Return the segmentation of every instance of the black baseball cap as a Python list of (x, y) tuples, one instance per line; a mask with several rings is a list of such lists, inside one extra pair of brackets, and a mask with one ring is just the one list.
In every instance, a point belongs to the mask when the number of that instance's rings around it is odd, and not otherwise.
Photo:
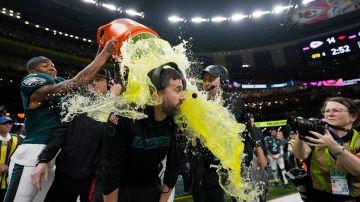
[(100, 69), (95, 76), (96, 77), (100, 77), (104, 78), (108, 81), (112, 80), (111, 79), (111, 74), (108, 70), (104, 69)]
[(213, 76), (218, 77), (222, 76), (223, 71), (225, 70), (227, 73), (227, 69), (226, 71), (225, 67), (218, 65), (209, 65), (211, 66), (207, 66), (202, 72), (202, 76), (201, 74), (202, 78), (206, 72), (207, 73)]
[(29, 60), (28, 61), (26, 64), (26, 66), (25, 66), (27, 70), (35, 68), (38, 64), (48, 61), (52, 61), (46, 57), (42, 56), (36, 56), (38, 57), (34, 57)]

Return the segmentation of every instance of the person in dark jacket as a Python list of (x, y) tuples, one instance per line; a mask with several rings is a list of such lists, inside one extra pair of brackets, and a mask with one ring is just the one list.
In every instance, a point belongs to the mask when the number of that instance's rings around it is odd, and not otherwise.
[[(95, 175), (96, 170), (100, 163), (101, 155), (102, 138), (106, 131), (106, 124), (95, 120), (87, 116), (87, 114), (80, 114), (74, 118), (71, 122), (64, 122), (56, 129), (52, 138), (48, 144), (38, 157), (38, 164), (32, 176), (33, 183), (36, 183), (40, 178), (40, 173), (47, 173), (49, 168), (48, 164), (55, 156), (61, 150), (56, 159), (56, 163), (55, 178), (46, 196), (45, 200), (50, 202), (63, 201), (75, 202), (80, 195), (80, 201), (89, 201), (89, 194)], [(110, 85), (110, 72), (102, 68), (95, 76), (89, 86), (89, 91), (93, 94), (98, 94), (105, 95), (108, 88), (112, 94), (116, 94), (120, 93), (121, 89), (120, 85)], [(92, 201), (101, 201), (102, 194), (99, 199)]]
[[(199, 176), (193, 179), (193, 197), (195, 202), (205, 202), (209, 201), (216, 202), (224, 202), (224, 192), (219, 183), (219, 178), (226, 178), (226, 173), (220, 177), (216, 171), (219, 166), (220, 162), (207, 148), (203, 147), (201, 143), (197, 141), (198, 148), (199, 152), (196, 160), (192, 162), (191, 168), (193, 169), (193, 173), (198, 173)], [(218, 65), (210, 65), (204, 69), (202, 73), (203, 87), (204, 91), (207, 93), (209, 101), (220, 97), (223, 102), (223, 106), (227, 107), (231, 113), (235, 116), (236, 121), (240, 123), (244, 123), (248, 122), (247, 114), (244, 110), (244, 106), (238, 94), (233, 94), (226, 91), (228, 89), (229, 79), (228, 71), (225, 67)], [(266, 167), (266, 160), (262, 150), (255, 138), (251, 136), (251, 132), (244, 133), (242, 135), (244, 142), (244, 153), (246, 155), (242, 163), (243, 166), (249, 166), (252, 160), (254, 149), (258, 157), (258, 163), (260, 167)], [(251, 128), (247, 127), (247, 131)]]
[[(250, 176), (250, 180), (259, 182), (259, 181), (263, 182), (260, 185), (261, 189), (261, 193), (259, 195), (259, 201), (261, 202), (266, 201), (266, 196), (268, 184), (268, 177), (267, 173), (265, 169), (266, 165), (265, 163), (265, 166), (260, 166), (258, 160), (259, 160), (257, 157), (257, 166), (254, 170), (254, 165), (250, 170), (251, 174)], [(248, 116), (250, 121), (252, 136), (258, 141), (259, 141), (258, 145), (260, 146), (263, 152), (265, 158), (268, 154), (268, 151), (266, 145), (263, 134), (261, 129), (255, 126), (255, 119), (253, 115), (254, 114), (249, 113)], [(259, 153), (259, 151), (256, 151), (260, 149), (256, 148), (255, 148), (255, 153)]]
[[(107, 124), (107, 133), (104, 137), (103, 152), (103, 159), (104, 169), (103, 182), (104, 202), (115, 201), (157, 202), (166, 202), (168, 199), (177, 180), (180, 167), (180, 158), (185, 148), (179, 148), (182, 144), (179, 143), (180, 137), (176, 133), (176, 126), (173, 121), (173, 116), (179, 112), (179, 107), (185, 98), (184, 91), (186, 83), (180, 71), (175, 63), (167, 63), (150, 71), (148, 75), (157, 91), (151, 93), (156, 93), (162, 100), (161, 104), (154, 106), (145, 106), (144, 113), (149, 117), (139, 120), (135, 120), (120, 116), (115, 112), (110, 114)], [(160, 184), (158, 165), (167, 156), (166, 168), (164, 178), (163, 185)], [(173, 68), (162, 68), (168, 66)]]

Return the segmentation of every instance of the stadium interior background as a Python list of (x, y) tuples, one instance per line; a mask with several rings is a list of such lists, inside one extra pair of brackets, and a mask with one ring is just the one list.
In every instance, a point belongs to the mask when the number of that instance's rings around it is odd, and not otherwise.
[[(353, 11), (304, 25), (291, 18), (304, 6), (301, 1), (265, 0), (229, 0), (225, 1), (209, 0), (183, 1), (177, 0), (172, 1), (110, 0), (96, 1), (89, 3), (82, 0), (5, 0), (0, 2), (0, 104), (4, 105), (10, 115), (21, 122), (22, 118), (17, 115), (23, 113), (19, 88), (20, 81), (26, 73), (24, 65), (32, 56), (43, 55), (52, 59), (58, 69), (58, 75), (68, 77), (75, 74), (89, 63), (95, 56), (97, 49), (96, 34), (99, 27), (117, 18), (130, 18), (153, 29), (164, 39), (175, 45), (184, 40), (188, 40), (189, 55), (194, 63), (192, 76), (198, 76), (201, 69), (210, 64), (223, 64), (229, 69), (232, 90), (240, 94), (247, 107), (255, 116), (257, 121), (267, 121), (285, 119), (291, 115), (307, 117), (320, 117), (319, 107), (326, 97), (337, 95), (358, 98), (360, 87), (356, 79), (360, 78), (360, 50), (328, 57), (306, 57), (303, 50), (305, 42), (333, 35), (338, 40), (340, 35), (348, 30), (357, 30), (355, 40), (360, 41), (360, 10), (356, 6)], [(230, 16), (234, 12), (240, 11), (249, 14), (256, 9), (271, 9), (278, 3), (285, 5), (299, 5), (277, 15), (270, 13), (258, 18), (252, 16), (235, 23), (230, 20), (219, 23), (211, 23), (211, 17), (217, 15)], [(133, 8), (144, 13), (143, 17), (126, 15), (126, 12), (113, 11), (100, 6), (103, 3), (112, 3), (124, 9)], [(186, 17), (186, 22), (171, 23), (167, 18), (174, 13)], [(190, 18), (197, 15), (209, 18), (209, 22), (193, 23)], [(324, 81), (343, 81), (347, 85), (324, 86)], [(256, 84), (267, 84), (265, 88), (256, 87)]]

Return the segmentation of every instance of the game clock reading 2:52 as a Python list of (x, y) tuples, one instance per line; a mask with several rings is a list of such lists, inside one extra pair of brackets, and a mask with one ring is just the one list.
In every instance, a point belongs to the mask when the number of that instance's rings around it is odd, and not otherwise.
[(312, 61), (314, 60), (341, 56), (347, 54), (351, 54), (360, 53), (360, 27), (356, 28), (330, 35), (319, 38), (316, 38), (310, 41), (305, 41), (307, 42), (302, 43), (302, 49), (304, 56), (305, 60)]

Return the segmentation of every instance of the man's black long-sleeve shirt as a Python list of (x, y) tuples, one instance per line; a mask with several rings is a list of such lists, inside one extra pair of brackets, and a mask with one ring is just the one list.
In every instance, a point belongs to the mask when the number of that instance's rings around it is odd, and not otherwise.
[(179, 142), (179, 138), (175, 131), (176, 127), (172, 120), (172, 117), (168, 117), (161, 122), (154, 120), (154, 108), (147, 106), (144, 111), (148, 118), (138, 120), (134, 120), (120, 116), (115, 113), (110, 114), (108, 121), (107, 133), (104, 137), (103, 148), (103, 163), (104, 167), (103, 178), (103, 186), (104, 194), (109, 194), (119, 187), (130, 185), (138, 185), (150, 183), (158, 180), (159, 166), (160, 162), (167, 156), (166, 170), (164, 177), (164, 184), (173, 189), (176, 182), (180, 166), (180, 156), (183, 151)]
[(48, 162), (55, 157), (58, 151), (61, 150), (56, 160), (56, 171), (73, 178), (80, 179), (94, 175), (101, 158), (101, 154), (102, 138), (106, 131), (106, 124), (95, 120), (89, 117), (85, 113), (77, 116), (70, 122), (63, 123), (56, 129), (52, 138), (41, 154), (38, 156), (39, 162)]

